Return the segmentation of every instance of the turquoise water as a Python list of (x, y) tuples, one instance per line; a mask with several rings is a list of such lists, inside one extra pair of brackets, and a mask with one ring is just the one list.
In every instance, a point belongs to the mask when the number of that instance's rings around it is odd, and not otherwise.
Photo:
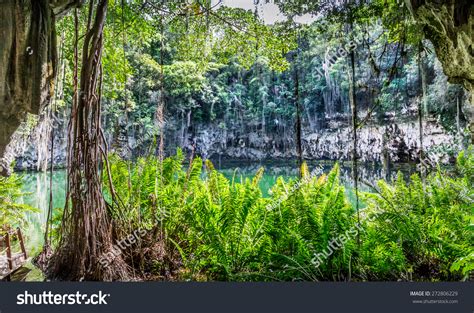
[[(240, 163), (232, 162), (220, 164), (215, 164), (217, 169), (225, 175), (230, 180), (234, 179), (239, 182), (249, 178), (253, 178), (258, 169), (264, 167), (264, 174), (259, 184), (264, 196), (268, 196), (271, 188), (279, 177), (287, 179), (297, 177), (299, 171), (296, 162), (280, 162), (244, 163)], [(360, 190), (369, 191), (370, 187), (366, 183), (373, 184), (380, 179), (390, 180), (394, 179), (399, 171), (403, 174), (405, 178), (415, 172), (415, 167), (408, 164), (400, 164), (386, 172), (380, 164), (361, 164), (359, 167), (359, 177), (361, 182), (359, 185)], [(345, 186), (349, 195), (353, 195), (352, 188), (353, 190), (352, 172), (350, 163), (339, 163), (340, 167), (340, 177), (341, 181)], [(314, 161), (308, 163), (308, 168), (310, 172), (318, 168), (324, 173), (329, 173), (336, 163), (335, 161)]]
[[(28, 228), (24, 230), (27, 237), (26, 247), (30, 255), (33, 255), (39, 253), (42, 247), (45, 226), (49, 207), (50, 191), (50, 175), (47, 173), (32, 173), (23, 173), (23, 190), (26, 194), (23, 198), (23, 202), (31, 206), (39, 209), (39, 213), (29, 213), (26, 217)], [(53, 208), (61, 209), (65, 206), (66, 188), (66, 170), (60, 170), (53, 173)]]
[[(25, 246), (30, 261), (11, 278), (14, 280), (37, 281), (44, 281), (44, 276), (40, 269), (36, 267), (31, 263), (31, 259), (40, 253), (43, 246), (45, 226), (49, 207), (50, 189), (50, 175), (46, 173), (30, 172), (32, 173), (22, 173), (23, 181), (23, 190), (26, 194), (23, 197), (23, 202), (31, 206), (39, 209), (39, 212), (26, 214), (26, 225), (22, 230), (25, 240)], [(63, 208), (65, 204), (66, 188), (66, 170), (53, 172), (53, 205), (57, 212)]]

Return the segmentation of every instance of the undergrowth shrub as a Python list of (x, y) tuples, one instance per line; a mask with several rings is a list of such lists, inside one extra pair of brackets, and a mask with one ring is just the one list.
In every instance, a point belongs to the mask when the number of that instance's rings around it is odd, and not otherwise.
[[(341, 248), (331, 248), (331, 243), (342, 235), (350, 236), (349, 232), (355, 225), (354, 213), (345, 194), (344, 188), (339, 181), (339, 167), (337, 164), (328, 175), (310, 177), (307, 173), (300, 179), (294, 179), (287, 182), (280, 178), (272, 190), (272, 197), (270, 201), (278, 201), (278, 199), (286, 199), (275, 208), (266, 214), (266, 232), (272, 244), (271, 262), (267, 271), (266, 276), (281, 280), (343, 280), (348, 279), (351, 253), (354, 247), (354, 238), (350, 237)], [(321, 253), (329, 254), (327, 258), (323, 256), (324, 262), (318, 266), (315, 263), (315, 256)], [(287, 192), (297, 183), (298, 187), (291, 193)]]
[[(460, 280), (467, 272), (461, 273), (461, 268), (472, 267), (473, 239), (472, 216), (474, 208), (473, 180), (474, 164), (474, 156), (471, 149), (466, 153), (461, 153), (458, 158), (456, 172), (451, 174), (440, 169), (430, 175), (423, 181), (418, 174), (412, 175), (406, 183), (400, 173), (392, 185), (383, 181), (378, 182), (378, 193), (364, 193), (364, 200), (367, 204), (366, 213), (371, 222), (366, 222), (363, 227), (367, 230), (363, 233), (360, 260), (362, 278), (373, 280), (394, 280), (398, 279), (415, 280)], [(467, 264), (469, 259), (471, 265)]]
[[(315, 254), (326, 248), (331, 240), (354, 225), (352, 210), (344, 194), (344, 189), (339, 181), (339, 167), (335, 167), (328, 176), (311, 177), (306, 173), (302, 180), (294, 179), (287, 182), (280, 178), (274, 187), (270, 198), (264, 198), (258, 184), (264, 169), (259, 170), (253, 179), (238, 180), (235, 176), (231, 181), (215, 170), (211, 162), (195, 158), (185, 170), (183, 154), (179, 150), (176, 155), (165, 160), (161, 167), (156, 158), (139, 159), (134, 163), (121, 160), (116, 156), (111, 156), (109, 160), (113, 189), (110, 188), (108, 173), (104, 173), (105, 185), (109, 187), (106, 193), (110, 204), (110, 213), (120, 232), (116, 234), (116, 238), (123, 238), (138, 228), (154, 228), (149, 234), (161, 244), (139, 242), (163, 251), (147, 268), (160, 275), (172, 272), (184, 279), (210, 280), (287, 280), (346, 279), (353, 243), (348, 243), (328, 257), (328, 262), (316, 268), (313, 261)], [(127, 251), (130, 261), (141, 259), (132, 251)], [(296, 183), (300, 186), (291, 193), (287, 193)], [(273, 203), (279, 204), (269, 211), (268, 205)]]
[(155, 279), (259, 281), (288, 280), (458, 280), (467, 276), (472, 268), (472, 229), (471, 222), (473, 206), (473, 152), (459, 155), (456, 173), (450, 175), (440, 169), (423, 180), (415, 174), (406, 183), (401, 175), (392, 183), (378, 182), (376, 192), (360, 194), (368, 207), (361, 210), (361, 224), (357, 224), (357, 214), (349, 201), (344, 188), (339, 179), (339, 168), (337, 164), (328, 175), (311, 176), (305, 165), (301, 168), (302, 177), (288, 180), (279, 177), (268, 198), (263, 196), (258, 184), (263, 174), (263, 168), (258, 171), (253, 179), (227, 178), (216, 170), (211, 162), (195, 158), (186, 165), (182, 152), (178, 151), (176, 155), (164, 160), (162, 164), (155, 157), (141, 158), (132, 163), (111, 155), (109, 159), (110, 175), (104, 170), (104, 182), (111, 216), (116, 226), (116, 239), (124, 238), (138, 229), (147, 229), (146, 234), (139, 238), (134, 246), (122, 252), (132, 267)]
[(26, 204), (21, 204), (21, 199), (25, 194), (22, 190), (22, 180), (20, 176), (14, 174), (9, 177), (0, 177), (0, 229), (10, 227), (14, 228), (24, 225), (26, 221), (25, 218), (25, 213), (30, 212), (35, 212), (38, 210)]

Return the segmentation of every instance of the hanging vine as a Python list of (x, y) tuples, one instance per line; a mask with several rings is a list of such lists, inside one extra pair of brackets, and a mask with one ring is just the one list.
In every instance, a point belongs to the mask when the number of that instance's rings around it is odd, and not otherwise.
[[(78, 61), (77, 45), (75, 56), (75, 95), (69, 123), (68, 178), (66, 207), (64, 212), (59, 246), (52, 258), (49, 274), (53, 279), (80, 280), (107, 280), (127, 279), (129, 270), (122, 257), (118, 256), (106, 268), (99, 263), (100, 257), (111, 250), (113, 245), (112, 226), (108, 216), (106, 203), (102, 193), (101, 174), (101, 164), (104, 141), (101, 132), (101, 109), (100, 105), (102, 72), (101, 65), (101, 59), (103, 47), (103, 32), (108, 4), (108, 0), (100, 0), (95, 9), (94, 1), (90, 1), (88, 23), (82, 51), (82, 58), (79, 87), (77, 87)], [(76, 12), (76, 35), (78, 35), (78, 21)], [(91, 19), (95, 10), (95, 19)]]

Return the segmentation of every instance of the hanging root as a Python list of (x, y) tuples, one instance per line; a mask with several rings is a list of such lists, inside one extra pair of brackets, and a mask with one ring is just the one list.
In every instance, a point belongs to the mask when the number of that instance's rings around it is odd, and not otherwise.
[(48, 271), (47, 270), (48, 263), (50, 259), (53, 254), (53, 252), (50, 246), (46, 244), (43, 247), (42, 251), (32, 260), (32, 263), (37, 267), (44, 272)]
[[(94, 22), (88, 28), (84, 41), (79, 92), (77, 84), (78, 60), (77, 46), (78, 38), (78, 23), (77, 10), (75, 17), (76, 32), (74, 84), (74, 99), (69, 126), (68, 169), (67, 199), (63, 217), (61, 239), (57, 250), (51, 258), (46, 272), (50, 279), (67, 280), (85, 280), (104, 281), (127, 280), (131, 278), (129, 268), (119, 253), (111, 262), (104, 262), (105, 258), (113, 249), (113, 243), (112, 224), (107, 214), (107, 207), (103, 196), (100, 164), (102, 159), (102, 148), (105, 144), (101, 135), (101, 116), (100, 100), (102, 76), (101, 59), (103, 44), (103, 31), (107, 7), (107, 0), (102, 0), (96, 5)], [(89, 8), (90, 12), (94, 11), (94, 2), (92, 1)]]
[(76, 207), (73, 213), (64, 220), (62, 238), (58, 249), (52, 258), (48, 272), (49, 277), (53, 279), (64, 280), (76, 280), (111, 281), (120, 280), (122, 281), (131, 279), (130, 270), (128, 266), (123, 260), (120, 255), (111, 260), (106, 257), (114, 251), (111, 227), (106, 215), (107, 214), (105, 202), (100, 194), (100, 198), (94, 199), (99, 203), (103, 203), (100, 208), (86, 205), (80, 207)]
[[(102, 184), (99, 165), (101, 159), (100, 138), (100, 132), (96, 129), (90, 129), (85, 133), (79, 128), (79, 124), (74, 118), (71, 124), (82, 136), (70, 144), (68, 178), (68, 201), (64, 212), (61, 238), (58, 249), (51, 259), (48, 274), (52, 279), (67, 280), (97, 280), (101, 281), (130, 280), (129, 269), (120, 255), (116, 257), (110, 262), (104, 262), (106, 256), (113, 251), (113, 237), (111, 223), (108, 215), (107, 205), (102, 194)], [(92, 116), (100, 113), (100, 107), (92, 111)]]

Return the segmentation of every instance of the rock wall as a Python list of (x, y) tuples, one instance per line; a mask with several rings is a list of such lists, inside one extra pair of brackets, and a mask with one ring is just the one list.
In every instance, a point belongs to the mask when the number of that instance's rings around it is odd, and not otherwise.
[(437, 56), (443, 66), (444, 73), (452, 83), (461, 83), (470, 93), (470, 106), (466, 106), (465, 116), (470, 120), (471, 140), (474, 144), (474, 2), (471, 0), (449, 0), (445, 1), (431, 0), (405, 0), (408, 6), (418, 24), (421, 26), (426, 38), (430, 40), (435, 48)]
[(11, 142), (8, 146), (6, 152), (6, 158), (15, 160), (15, 170), (26, 170), (45, 171), (49, 169), (51, 154), (51, 132), (54, 131), (54, 142), (53, 165), (57, 168), (62, 168), (66, 166), (67, 160), (67, 123), (68, 119), (63, 115), (62, 119), (51, 120), (47, 111), (39, 116), (39, 121), (33, 129), (22, 131), (26, 127), (23, 123), (13, 137)]
[(27, 113), (38, 115), (49, 102), (53, 93), (57, 54), (56, 43), (55, 23), (56, 17), (63, 14), (73, 6), (82, 4), (85, 0), (0, 0), (0, 7), (0, 133), (0, 175), (8, 175), (9, 159), (4, 159), (6, 148), (21, 123), (26, 117)]
[[(203, 157), (213, 159), (217, 158), (251, 160), (278, 159), (288, 159), (297, 157), (296, 146), (293, 133), (285, 137), (269, 133), (263, 136), (258, 132), (241, 133), (220, 128), (220, 126), (198, 125), (194, 136), (189, 135), (183, 148), (190, 151), (194, 145), (197, 153)], [(358, 143), (359, 157), (362, 162), (391, 162), (396, 163), (417, 161), (420, 155), (419, 136), (419, 129), (417, 120), (401, 122), (392, 122), (385, 126), (379, 125), (367, 125), (359, 130), (359, 139)], [(331, 128), (318, 131), (303, 129), (303, 157), (308, 160), (318, 160), (322, 159), (335, 160), (350, 160), (352, 144), (351, 128), (346, 126)], [(432, 162), (448, 163), (453, 161), (451, 151), (459, 151), (461, 143), (460, 137), (448, 133), (434, 119), (424, 123), (423, 131), (424, 143), (423, 150)]]
[[(55, 19), (64, 14), (72, 7), (81, 5), (85, 0), (0, 0), (0, 86), (0, 175), (8, 174), (8, 166), (10, 159), (3, 159), (7, 147), (27, 113), (39, 114), (48, 103), (53, 92), (56, 66), (56, 50)], [(451, 82), (462, 83), (469, 92), (471, 105), (467, 107), (465, 114), (470, 121), (471, 134), (474, 134), (474, 74), (473, 59), (474, 55), (473, 36), (474, 21), (473, 4), (471, 0), (406, 0), (407, 5), (428, 39), (432, 41), (445, 73)], [(198, 152), (205, 156), (219, 155), (232, 158), (260, 159), (270, 157), (294, 157), (294, 143), (290, 137), (282, 138), (271, 136), (261, 136), (257, 133), (242, 134), (231, 132), (212, 126), (202, 126), (195, 131), (195, 139)], [(416, 146), (416, 130), (403, 123), (389, 126), (376, 126), (362, 130), (360, 152), (362, 160), (382, 160), (384, 156), (400, 161), (415, 157), (419, 150)], [(319, 133), (305, 132), (303, 144), (306, 158), (347, 158), (349, 147), (348, 139), (349, 130), (345, 128), (329, 129)], [(427, 127), (425, 137), (428, 146), (433, 146), (431, 142), (452, 144), (452, 138), (441, 132), (436, 124)], [(375, 152), (370, 158), (369, 153)]]
[[(258, 131), (243, 132), (238, 129), (226, 129), (217, 124), (199, 124), (193, 126), (193, 131), (184, 133), (178, 129), (171, 128), (166, 131), (167, 155), (174, 154), (178, 147), (183, 148), (189, 154), (193, 149), (197, 155), (214, 160), (234, 160), (251, 161), (296, 159), (297, 155), (294, 131), (283, 135), (277, 131), (267, 131), (265, 137)], [(360, 129), (358, 147), (360, 162), (394, 163), (418, 162), (420, 153), (418, 121), (414, 118), (411, 120), (387, 122), (385, 126), (372, 124)], [(352, 144), (351, 128), (338, 121), (329, 123), (329, 128), (318, 131), (312, 130), (308, 127), (303, 128), (302, 146), (304, 158), (308, 160), (350, 160)], [(16, 157), (16, 170), (38, 170), (45, 169), (50, 157), (50, 126), (47, 114), (43, 114), (38, 124), (29, 136), (24, 132), (16, 132), (15, 138), (7, 151)], [(424, 145), (423, 150), (431, 161), (447, 164), (454, 161), (453, 154), (461, 149), (461, 138), (454, 134), (450, 134), (434, 119), (428, 119), (423, 126)], [(123, 134), (119, 145), (111, 145), (112, 149), (126, 158), (132, 159), (149, 151), (151, 142)], [(55, 167), (62, 167), (66, 165), (67, 137), (67, 119), (65, 115), (55, 122), (54, 163)], [(113, 136), (105, 134), (111, 143)], [(177, 125), (169, 120), (169, 124)]]

